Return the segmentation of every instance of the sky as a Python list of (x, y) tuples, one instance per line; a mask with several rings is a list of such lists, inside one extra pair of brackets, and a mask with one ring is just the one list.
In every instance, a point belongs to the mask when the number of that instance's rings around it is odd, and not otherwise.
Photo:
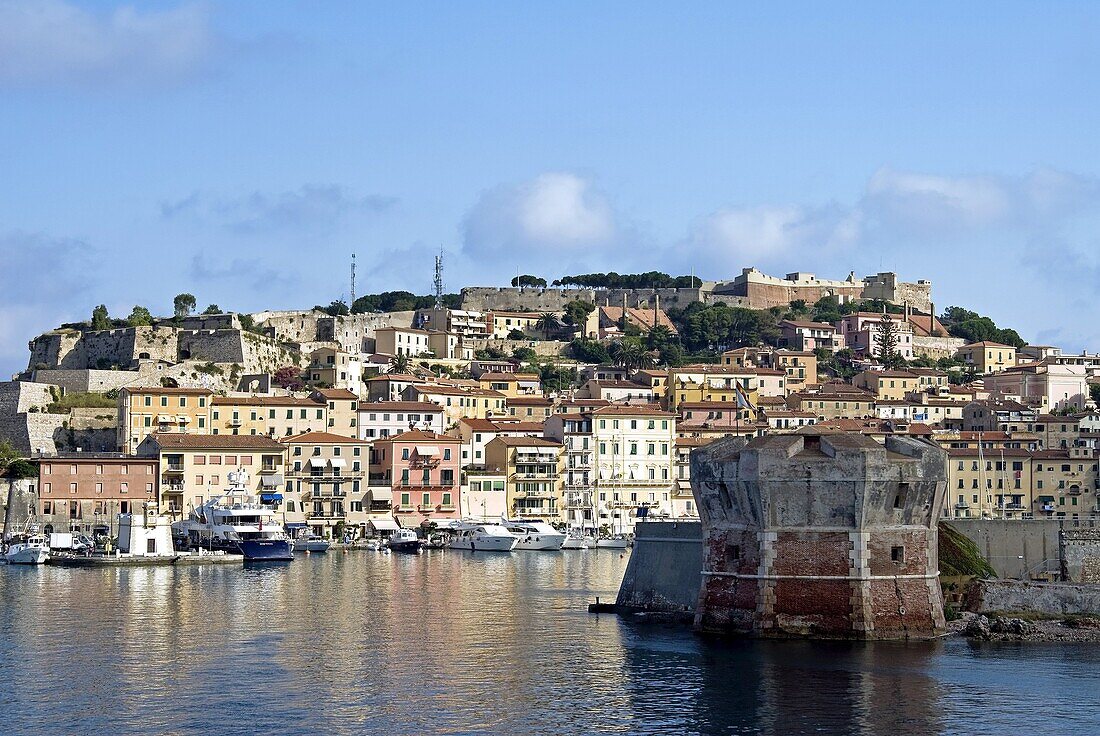
[(1100, 323), (1091, 312), (1100, 296), (1100, 85), (1100, 6), (1094, 3), (597, 3), (203, 2), (83, 3), (64, 0), (0, 0), (0, 376), (26, 368), (28, 339), (62, 322), (87, 319), (97, 303), (122, 318), (138, 303), (165, 315), (180, 291), (235, 311), (306, 308), (349, 296), (349, 256), (358, 254), (357, 293), (431, 290), (434, 255), (443, 250), (447, 291), (470, 285), (504, 285), (519, 272), (553, 278), (574, 272), (660, 270), (724, 281), (750, 265), (777, 276), (800, 269), (830, 279), (893, 270), (906, 280), (931, 279), (936, 308), (963, 305), (1020, 331), (1026, 340), (1075, 350), (1100, 350)]

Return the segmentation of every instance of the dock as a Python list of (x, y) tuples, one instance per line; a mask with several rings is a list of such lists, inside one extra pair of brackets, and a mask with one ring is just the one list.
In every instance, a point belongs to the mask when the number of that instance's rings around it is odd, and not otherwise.
[(207, 554), (177, 553), (170, 555), (139, 555), (85, 556), (65, 554), (50, 556), (46, 564), (56, 566), (78, 568), (118, 567), (179, 566), (217, 564), (243, 564), (244, 556), (237, 554)]

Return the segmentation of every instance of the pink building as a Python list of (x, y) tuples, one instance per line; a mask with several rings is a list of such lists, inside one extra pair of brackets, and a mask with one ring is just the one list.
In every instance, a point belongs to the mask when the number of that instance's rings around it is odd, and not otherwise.
[(421, 430), (411, 430), (396, 435), (374, 441), (370, 460), (369, 486), (390, 488), (393, 494), (394, 514), (403, 527), (414, 527), (428, 521), (460, 519), (461, 467), (461, 442), (459, 438)]
[[(861, 355), (874, 356), (879, 346), (878, 340), (884, 315), (880, 313), (858, 312), (844, 316), (836, 323), (837, 329), (846, 347)], [(888, 314), (884, 316), (896, 326), (897, 340), (896, 351), (903, 359), (910, 360), (914, 358), (912, 328), (902, 315)]]

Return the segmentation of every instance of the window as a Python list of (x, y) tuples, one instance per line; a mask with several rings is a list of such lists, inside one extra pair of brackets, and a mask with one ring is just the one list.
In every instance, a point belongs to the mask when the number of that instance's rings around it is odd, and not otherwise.
[(410, 456), (410, 452), (408, 447), (402, 449), (402, 460), (408, 460)]
[(451, 449), (449, 448), (445, 448), (443, 452), (443, 459), (446, 460), (450, 460), (451, 458)]
[(124, 482), (120, 483), (120, 493), (124, 493), (122, 494), (128, 493), (128, 484), (129, 483)]
[(431, 500), (430, 493), (424, 492), (422, 495), (422, 506), (431, 506)]
[(892, 546), (891, 549), (891, 560), (896, 563), (904, 563), (904, 546)]
[(411, 494), (407, 492), (401, 494), (401, 507), (407, 507), (411, 505)]

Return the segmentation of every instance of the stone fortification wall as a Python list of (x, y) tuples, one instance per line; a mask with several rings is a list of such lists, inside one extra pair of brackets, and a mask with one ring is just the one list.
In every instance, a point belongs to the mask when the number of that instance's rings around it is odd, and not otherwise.
[(754, 309), (764, 309), (787, 306), (793, 300), (803, 300), (811, 304), (826, 296), (838, 297), (842, 302), (860, 298), (864, 288), (863, 283), (855, 280), (854, 273), (845, 281), (820, 279), (811, 274), (788, 274), (791, 278), (777, 278), (763, 273), (754, 268), (746, 268), (733, 281), (717, 285), (715, 293), (744, 297), (747, 301), (747, 307)]
[(923, 312), (931, 313), (933, 308), (932, 301), (932, 285), (930, 281), (922, 280), (915, 282), (907, 282), (899, 281), (896, 274), (891, 272), (883, 272), (870, 276), (865, 277), (862, 298), (869, 299), (878, 299), (900, 305), (908, 304), (913, 308)]
[(33, 369), (37, 366), (48, 367), (84, 367), (81, 355), (69, 357), (80, 343), (81, 335), (80, 331), (72, 329), (62, 329), (48, 332), (38, 336), (29, 342), (30, 355), (28, 369)]
[(923, 356), (935, 359), (954, 356), (958, 349), (967, 343), (962, 338), (945, 337), (926, 337), (913, 335), (913, 351), (916, 356)]
[(475, 350), (492, 348), (501, 350), (509, 357), (516, 348), (529, 348), (534, 350), (537, 355), (541, 356), (552, 357), (564, 355), (570, 343), (559, 341), (526, 340), (488, 339), (468, 339), (464, 342)]
[(0, 418), (37, 409), (42, 409), (53, 400), (49, 385), (45, 383), (40, 383), (25, 381), (7, 381), (0, 383)]
[(889, 436), (884, 445), (857, 434), (769, 436), (750, 441), (726, 438), (691, 453), (691, 479), (704, 530), (704, 575), (695, 622), (702, 631), (747, 633), (768, 637), (790, 637), (903, 639), (933, 637), (944, 631), (943, 602), (938, 580), (937, 522), (946, 482), (945, 451), (927, 441)]
[(1100, 585), (1077, 585), (1054, 583), (1041, 583), (1011, 580), (976, 580), (968, 599), (968, 607), (976, 612), (985, 614), (1028, 613), (1052, 616), (1100, 614)]
[(9, 535), (24, 528), (28, 521), (32, 521), (37, 514), (38, 504), (37, 479), (20, 479), (16, 480), (0, 478), (0, 538), (7, 539)]
[(302, 344), (321, 342), (337, 343), (343, 350), (353, 354), (367, 351), (377, 329), (390, 326), (412, 327), (415, 311), (354, 314), (336, 317), (315, 310), (296, 310), (279, 312), (259, 312), (252, 315), (257, 325), (268, 331), (279, 342)]
[(238, 315), (233, 313), (211, 315), (195, 315), (172, 321), (172, 325), (180, 329), (189, 330), (232, 329), (240, 329), (241, 325)]
[(466, 287), (461, 290), (461, 308), (465, 310), (480, 311), (545, 311), (560, 312), (569, 301), (578, 300), (602, 304), (597, 298), (597, 290), (586, 288), (518, 287)]
[(1093, 527), (1089, 528), (1078, 528), (1062, 529), (1059, 536), (1062, 571), (1062, 579), (1068, 582), (1091, 584), (1100, 583), (1100, 528)]
[(103, 393), (141, 382), (143, 373), (139, 371), (127, 370), (112, 370), (78, 369), (67, 370), (46, 369), (33, 371), (31, 376), (34, 381), (58, 386), (69, 392), (94, 392)]
[(1050, 519), (1016, 520), (984, 519), (950, 519), (949, 525), (973, 541), (984, 559), (988, 561), (1000, 577), (1026, 579), (1033, 575), (1045, 573), (1057, 573), (1061, 570), (1059, 532), (1063, 524), (1086, 523), (1081, 521)]
[(251, 315), (256, 325), (270, 331), (275, 339), (282, 342), (300, 343), (314, 341), (318, 332), (318, 319), (328, 318), (328, 314), (313, 310), (291, 310), (289, 311), (270, 311), (258, 312)]
[(699, 594), (703, 560), (702, 547), (702, 530), (699, 522), (640, 522), (635, 525), (635, 543), (621, 584), (615, 607), (622, 612), (641, 611), (683, 615), (693, 617)]
[(175, 328), (163, 326), (144, 326), (134, 328), (120, 328), (99, 331), (59, 330), (43, 334), (31, 341), (29, 369), (55, 369), (74, 370), (96, 368), (101, 365), (113, 365), (125, 369), (133, 367), (140, 358), (174, 362), (178, 359)]

